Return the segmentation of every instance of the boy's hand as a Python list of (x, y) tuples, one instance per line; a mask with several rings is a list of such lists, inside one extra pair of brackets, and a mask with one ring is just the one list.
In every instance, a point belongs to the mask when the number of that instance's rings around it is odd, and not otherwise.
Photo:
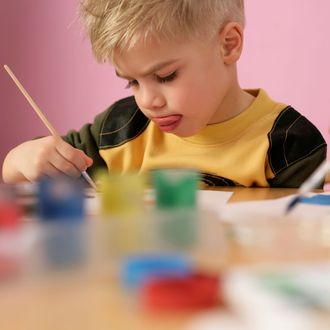
[(82, 151), (73, 147), (60, 138), (51, 136), (25, 142), (21, 144), (9, 152), (3, 164), (3, 180), (7, 183), (13, 183), (26, 180), (30, 181), (34, 181), (43, 176), (54, 176), (62, 173), (76, 177), (80, 176), (81, 172), (85, 170), (92, 165), (93, 160)]

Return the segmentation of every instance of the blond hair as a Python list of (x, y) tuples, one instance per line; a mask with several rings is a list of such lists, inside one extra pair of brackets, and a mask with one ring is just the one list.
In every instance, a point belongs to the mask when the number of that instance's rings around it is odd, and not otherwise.
[(150, 38), (155, 38), (159, 40), (163, 38), (170, 40), (174, 38), (188, 38), (194, 36), (201, 38), (205, 38), (205, 33), (217, 33), (227, 22), (234, 21), (240, 23), (243, 27), (245, 22), (244, 13), (244, 0), (82, 0), (80, 11), (82, 17), (92, 44), (93, 53), (98, 61), (113, 61), (114, 51), (128, 49), (134, 46), (137, 41), (142, 40), (146, 41)]

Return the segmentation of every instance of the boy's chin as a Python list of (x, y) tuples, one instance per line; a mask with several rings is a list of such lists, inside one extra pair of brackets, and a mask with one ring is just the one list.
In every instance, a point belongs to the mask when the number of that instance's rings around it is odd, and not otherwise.
[(177, 136), (183, 138), (187, 138), (195, 135), (200, 131), (198, 130), (191, 130), (187, 131), (181, 131), (173, 132), (173, 134)]

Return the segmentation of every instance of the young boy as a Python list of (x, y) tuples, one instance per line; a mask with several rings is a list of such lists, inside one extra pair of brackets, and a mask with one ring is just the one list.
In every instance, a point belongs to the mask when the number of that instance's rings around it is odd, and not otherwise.
[(114, 66), (117, 76), (126, 80), (134, 96), (120, 100), (95, 118), (94, 124), (87, 124), (78, 132), (72, 131), (61, 140), (49, 136), (21, 144), (8, 153), (3, 166), (3, 177), (6, 182), (33, 181), (44, 175), (55, 175), (60, 172), (77, 177), (86, 168), (92, 175), (97, 168), (106, 167), (111, 171), (124, 173), (134, 171), (143, 172), (161, 168), (194, 168), (200, 171), (204, 182), (209, 185), (220, 186), (227, 185), (287, 187), (298, 187), (326, 157), (326, 144), (320, 133), (309, 121), (290, 106), (273, 101), (264, 90), (242, 90), (238, 82), (236, 64), (242, 52), (244, 19), (243, 0), (84, 0), (81, 9), (96, 58), (100, 61), (108, 61)]

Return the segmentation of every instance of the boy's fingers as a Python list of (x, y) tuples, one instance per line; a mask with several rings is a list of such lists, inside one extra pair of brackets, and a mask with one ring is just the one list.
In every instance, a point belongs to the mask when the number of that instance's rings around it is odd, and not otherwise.
[[(61, 172), (68, 175), (76, 177), (80, 176), (82, 170), (78, 168), (78, 165), (72, 163), (68, 160), (58, 153), (53, 153), (49, 159), (49, 163), (60, 172)], [(81, 162), (79, 163), (83, 163), (83, 161)]]
[(49, 163), (45, 166), (44, 171), (44, 173), (43, 174), (49, 177), (54, 177), (60, 174), (60, 173), (59, 169), (58, 169), (50, 163)]
[(88, 156), (84, 153), (82, 152), (83, 155), (86, 162), (87, 167), (90, 167), (93, 163), (93, 159)]
[(41, 169), (35, 168), (31, 168), (34, 170), (28, 171), (27, 171), (25, 175), (26, 179), (32, 182), (34, 182), (44, 176), (53, 177), (59, 174), (61, 172), (51, 164), (48, 162), (44, 164)]
[(85, 161), (85, 163), (87, 168), (91, 166), (93, 163), (93, 159), (88, 156), (84, 153), (85, 152), (79, 149), (75, 149)]
[[(60, 156), (73, 166), (79, 171), (79, 173), (87, 169), (90, 165), (89, 157), (85, 155), (82, 151), (73, 147), (64, 141), (62, 140), (56, 147), (57, 150)], [(62, 168), (68, 166), (67, 164), (65, 165), (58, 163), (56, 164)], [(70, 168), (67, 169), (70, 170)]]

